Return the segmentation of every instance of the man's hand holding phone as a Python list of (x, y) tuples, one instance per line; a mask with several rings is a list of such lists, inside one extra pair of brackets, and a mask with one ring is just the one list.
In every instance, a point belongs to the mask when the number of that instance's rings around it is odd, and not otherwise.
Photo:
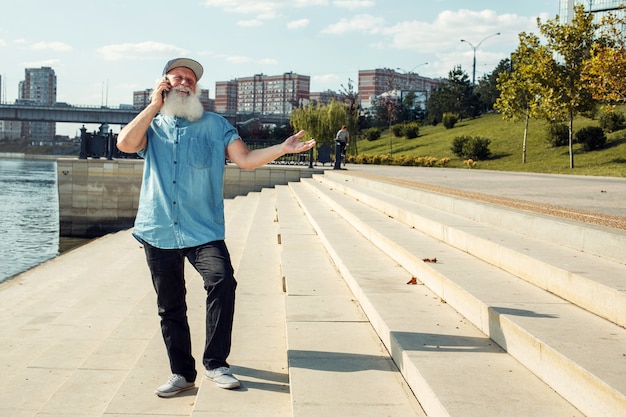
[[(161, 93), (162, 100), (164, 101), (167, 94), (168, 94), (169, 90), (171, 87), (171, 85), (169, 81), (165, 75), (162, 80), (161, 85), (163, 88), (162, 92)], [(165, 83), (165, 86), (163, 86), (163, 83)]]

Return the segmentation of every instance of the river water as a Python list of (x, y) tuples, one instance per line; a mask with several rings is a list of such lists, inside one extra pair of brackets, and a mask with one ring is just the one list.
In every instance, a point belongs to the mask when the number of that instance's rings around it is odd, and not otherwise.
[[(59, 238), (59, 211), (56, 170), (56, 161), (48, 160), (5, 159), (0, 157), (0, 282), (29, 269), (58, 255), (64, 242)], [(70, 246), (76, 246), (78, 242), (70, 242)]]

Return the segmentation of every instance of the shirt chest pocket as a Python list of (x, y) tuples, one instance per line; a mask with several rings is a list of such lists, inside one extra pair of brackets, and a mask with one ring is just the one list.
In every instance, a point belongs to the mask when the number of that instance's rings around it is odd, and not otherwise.
[(192, 136), (181, 140), (181, 159), (183, 163), (197, 169), (205, 169), (211, 167), (211, 159), (215, 157), (215, 148), (213, 143), (198, 137)]

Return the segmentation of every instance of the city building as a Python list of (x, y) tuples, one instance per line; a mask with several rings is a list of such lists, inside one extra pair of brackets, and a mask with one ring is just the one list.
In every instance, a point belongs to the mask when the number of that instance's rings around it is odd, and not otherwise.
[(133, 91), (133, 106), (137, 109), (141, 109), (145, 108), (149, 104), (151, 100), (151, 96), (153, 89), (152, 88), (139, 91)]
[(394, 95), (403, 98), (409, 92), (414, 92), (416, 96), (416, 105), (424, 108), (429, 95), (435, 90), (441, 80), (425, 77), (413, 72), (399, 72), (393, 69), (383, 68), (384, 69), (364, 70), (359, 70), (358, 91), (361, 108), (366, 109), (372, 107), (375, 99), (385, 93)]
[(238, 84), (237, 80), (231, 80), (229, 81), (218, 81), (215, 85), (215, 111), (224, 114), (231, 114), (233, 115), (237, 113), (237, 88)]
[(286, 116), (295, 108), (310, 98), (310, 77), (290, 72), (279, 75), (271, 76), (260, 74), (229, 81), (216, 82), (216, 111), (222, 113), (251, 114)]
[(341, 95), (337, 92), (330, 90), (322, 92), (310, 92), (310, 103), (317, 104), (329, 104), (333, 100), (341, 100)]
[(0, 140), (15, 140), (20, 138), (22, 133), (22, 122), (16, 121), (6, 121), (0, 120)]
[[(43, 67), (39, 68), (25, 68), (25, 79), (19, 83), (18, 98), (18, 102), (23, 103), (29, 103), (37, 105), (51, 106), (56, 102), (57, 92), (57, 79), (54, 70), (49, 67)], [(22, 122), (21, 131), (21, 136), (32, 140), (42, 142), (48, 142), (53, 141), (56, 133), (56, 123), (52, 122)]]
[(559, 5), (559, 17), (561, 23), (570, 23), (574, 15), (574, 7), (580, 5), (584, 6), (585, 11), (593, 13), (595, 22), (599, 23), (604, 16), (619, 9), (619, 6), (626, 2), (623, 0), (560, 0)]

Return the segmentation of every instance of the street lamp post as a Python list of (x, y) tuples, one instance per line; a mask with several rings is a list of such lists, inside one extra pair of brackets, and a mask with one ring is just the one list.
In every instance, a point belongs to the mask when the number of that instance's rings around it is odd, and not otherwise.
[(428, 65), (428, 62), (424, 62), (412, 68), (411, 70), (407, 71), (401, 68), (397, 68), (395, 69), (403, 72), (408, 76), (407, 83), (408, 85), (412, 86), (412, 79), (411, 74), (413, 74), (415, 69), (422, 66), (427, 65)]
[(476, 65), (476, 52), (477, 50), (483, 42), (489, 38), (500, 35), (502, 33), (498, 32), (496, 33), (488, 36), (482, 40), (475, 46), (470, 42), (466, 40), (462, 39), (461, 38), (461, 42), (465, 42), (466, 43), (473, 49), (473, 70), (472, 85), (475, 85)]
[[(403, 82), (409, 91), (413, 91), (414, 92), (419, 91), (423, 91), (425, 98), (426, 96), (425, 81), (423, 77), (419, 77), (417, 73), (414, 73), (414, 70), (419, 67), (430, 64), (428, 62), (424, 62), (415, 66), (411, 70), (407, 71), (401, 68), (396, 68), (396, 70), (402, 71), (405, 75), (407, 79), (403, 79)], [(417, 90), (418, 86), (418, 83), (421, 79), (421, 84), (422, 90)], [(402, 88), (400, 88), (400, 99), (403, 100), (402, 95)], [(411, 110), (415, 110), (415, 102), (414, 100)], [(414, 78), (413, 74), (416, 75)], [(424, 102), (426, 101), (424, 98)]]
[(413, 73), (415, 69), (419, 67), (424, 65), (428, 65), (428, 62), (424, 62), (424, 63), (418, 65), (414, 67), (409, 71), (407, 72), (409, 73)]

